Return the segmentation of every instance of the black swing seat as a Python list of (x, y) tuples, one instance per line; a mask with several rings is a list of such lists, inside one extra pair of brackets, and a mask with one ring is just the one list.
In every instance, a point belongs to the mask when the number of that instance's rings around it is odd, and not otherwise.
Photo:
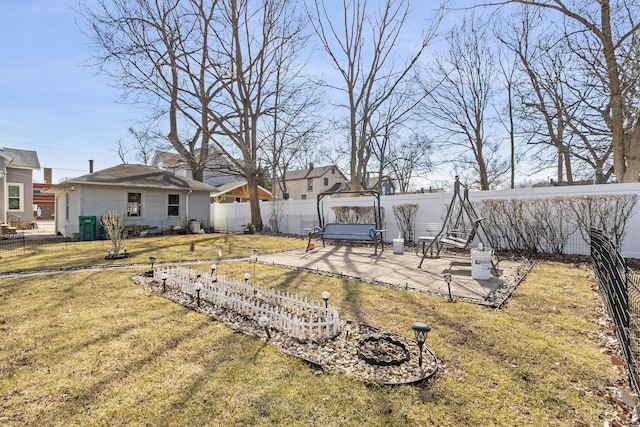
[(377, 254), (377, 249), (380, 244), (382, 252), (384, 249), (384, 245), (382, 239), (382, 230), (377, 230), (375, 224), (358, 224), (336, 223), (325, 224), (323, 229), (319, 228), (310, 233), (307, 248), (305, 252), (308, 252), (312, 237), (321, 237), (324, 248), (326, 240), (339, 241), (363, 242), (374, 243), (375, 247), (374, 253)]
[(468, 230), (448, 230), (446, 237), (442, 238), (439, 242), (440, 245), (457, 248), (460, 249), (464, 249), (468, 247), (474, 239), (479, 226), (483, 218), (478, 218), (473, 221), (472, 229)]

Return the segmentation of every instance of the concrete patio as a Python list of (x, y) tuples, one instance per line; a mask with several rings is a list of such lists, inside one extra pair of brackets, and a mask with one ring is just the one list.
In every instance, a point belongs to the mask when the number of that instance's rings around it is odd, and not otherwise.
[(422, 268), (418, 268), (421, 258), (410, 248), (404, 248), (403, 254), (394, 254), (390, 246), (376, 255), (371, 246), (333, 246), (327, 244), (326, 248), (320, 246), (308, 252), (297, 250), (258, 256), (258, 262), (325, 274), (333, 274), (399, 289), (409, 290), (448, 297), (449, 291), (445, 278), (445, 273), (451, 274), (451, 294), (454, 299), (495, 306), (500, 305), (510, 292), (524, 277), (531, 267), (531, 263), (526, 260), (502, 260), (497, 264), (499, 276), (492, 274), (489, 280), (478, 280), (473, 278), (471, 260), (469, 251), (457, 252), (442, 252), (439, 258), (428, 258), (423, 261)]

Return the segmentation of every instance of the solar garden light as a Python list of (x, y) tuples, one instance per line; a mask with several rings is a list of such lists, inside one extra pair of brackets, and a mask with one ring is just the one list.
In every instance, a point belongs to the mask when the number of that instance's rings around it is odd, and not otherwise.
[(414, 330), (415, 334), (416, 341), (418, 345), (419, 349), (419, 367), (422, 368), (422, 362), (423, 358), (422, 356), (423, 350), (423, 346), (426, 340), (427, 334), (431, 329), (426, 323), (417, 322), (412, 325), (412, 329)]
[(197, 296), (197, 306), (200, 307), (200, 292), (202, 289), (202, 283), (198, 282), (196, 282), (194, 286)]
[(260, 316), (258, 320), (258, 325), (263, 328), (265, 329), (266, 334), (269, 340), (271, 338), (270, 333), (268, 327), (269, 321), (268, 317), (263, 315), (264, 316)]
[(168, 276), (166, 272), (163, 272), (161, 276), (161, 278), (163, 282), (163, 293), (166, 292), (166, 282), (168, 278)]
[(244, 274), (245, 286), (248, 286), (249, 280), (251, 276), (250, 273), (246, 273)]
[(445, 274), (444, 275), (444, 279), (447, 284), (448, 289), (449, 301), (453, 301), (451, 291), (451, 287), (452, 275), (448, 273), (447, 273)]
[(256, 271), (256, 267), (258, 256), (258, 249), (254, 249), (253, 251), (254, 253), (253, 257), (254, 267), (254, 286), (255, 284)]
[(331, 294), (327, 291), (323, 291), (325, 292), (322, 292), (321, 296), (325, 303), (325, 308), (328, 308), (328, 302), (330, 295)]
[(125, 247), (123, 248), (124, 256), (126, 257), (128, 255), (127, 252), (127, 247)]
[(215, 275), (217, 267), (216, 263), (211, 265), (211, 270), (212, 282), (217, 282), (217, 277)]
[(156, 258), (155, 256), (151, 256), (150, 255), (149, 260), (151, 264), (151, 269), (153, 272), (155, 261), (156, 263)]

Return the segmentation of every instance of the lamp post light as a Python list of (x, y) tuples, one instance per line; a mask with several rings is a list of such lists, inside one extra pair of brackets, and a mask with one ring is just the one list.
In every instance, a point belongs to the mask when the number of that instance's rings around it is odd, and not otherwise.
[(327, 291), (323, 291), (325, 292), (322, 292), (321, 296), (325, 303), (325, 308), (328, 308), (328, 302), (330, 295), (331, 294)]
[(155, 261), (156, 263), (156, 257), (154, 256), (150, 256), (149, 259), (151, 265), (151, 269), (153, 272)]
[(168, 276), (166, 272), (162, 273), (162, 274), (161, 278), (163, 282), (163, 293), (166, 292), (166, 282), (168, 278)]
[(254, 254), (252, 258), (253, 258), (254, 268), (254, 286), (255, 284), (256, 271), (256, 267), (258, 256), (258, 249), (255, 249), (253, 250)]
[(258, 320), (258, 325), (263, 328), (265, 329), (266, 334), (269, 340), (271, 338), (269, 329), (268, 328), (269, 321), (268, 317), (263, 315), (264, 316), (260, 316)]
[(212, 282), (217, 282), (217, 278), (215, 274), (216, 274), (217, 266), (216, 264), (212, 264), (211, 267), (211, 272)]
[(200, 293), (202, 289), (202, 283), (198, 282), (196, 282), (194, 286), (197, 296), (197, 306), (200, 307)]
[(245, 286), (244, 293), (246, 295), (248, 295), (249, 289), (249, 281), (251, 276), (250, 273), (245, 273), (244, 276), (244, 282)]
[(414, 330), (415, 334), (416, 341), (418, 345), (419, 349), (419, 367), (422, 368), (422, 362), (423, 358), (422, 356), (424, 343), (425, 343), (428, 332), (430, 332), (431, 329), (426, 323), (417, 322), (412, 325), (412, 329)]
[(448, 288), (448, 293), (450, 303), (453, 300), (451, 292), (451, 286), (452, 276), (450, 273), (446, 273), (445, 275), (444, 273), (444, 279), (446, 283)]

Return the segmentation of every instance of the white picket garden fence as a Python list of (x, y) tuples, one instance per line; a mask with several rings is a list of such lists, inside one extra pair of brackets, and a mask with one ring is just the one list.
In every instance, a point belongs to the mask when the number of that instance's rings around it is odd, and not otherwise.
[(261, 316), (265, 316), (268, 320), (269, 327), (295, 338), (301, 342), (312, 341), (317, 342), (337, 336), (341, 330), (339, 313), (335, 308), (325, 307), (324, 302), (320, 303), (276, 290), (251, 285), (248, 281), (241, 281), (219, 276), (215, 282), (212, 276), (180, 266), (154, 269), (154, 280), (161, 282), (165, 279), (167, 289), (172, 289), (191, 296), (196, 297), (196, 283), (201, 283), (200, 300), (221, 308), (232, 311), (257, 322)]

